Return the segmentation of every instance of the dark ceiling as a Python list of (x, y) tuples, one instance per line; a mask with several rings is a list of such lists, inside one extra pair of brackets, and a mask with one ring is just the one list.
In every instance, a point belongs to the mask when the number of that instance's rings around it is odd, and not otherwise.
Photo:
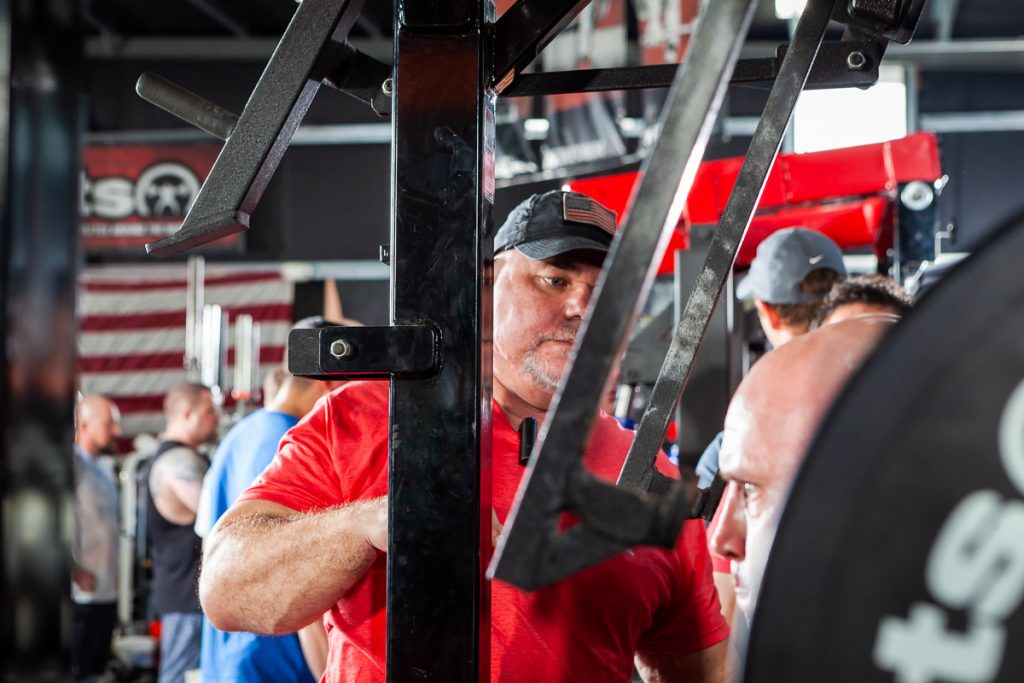
[[(192, 37), (213, 38), (270, 38), (279, 36), (285, 28), (297, 4), (291, 0), (165, 0), (143, 3), (136, 0), (86, 0), (87, 13), (91, 33), (111, 39)], [(918, 30), (917, 39), (950, 38), (954, 39), (1015, 38), (1024, 35), (1024, 5), (1004, 0), (930, 0)], [(356, 39), (390, 39), (393, 17), (392, 2), (366, 2), (351, 36)], [(786, 36), (786, 24), (774, 17), (774, 0), (762, 0), (750, 36), (751, 40), (783, 40)]]
[[(163, 0), (159, 2), (140, 3), (135, 0), (87, 0), (87, 17), (93, 33), (125, 37), (158, 37), (181, 36), (212, 37), (273, 37), (282, 34), (298, 4), (291, 0)], [(368, 2), (364, 6), (357, 24), (351, 34), (355, 37), (372, 38), (391, 34), (392, 14), (391, 4), (386, 2)]]

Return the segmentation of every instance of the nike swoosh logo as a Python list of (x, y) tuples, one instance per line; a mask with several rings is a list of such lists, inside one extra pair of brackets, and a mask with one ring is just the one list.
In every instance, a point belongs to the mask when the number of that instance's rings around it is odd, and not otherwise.
[(809, 260), (810, 264), (816, 264), (822, 260), (823, 259), (823, 255), (816, 255), (818, 256), (811, 257)]

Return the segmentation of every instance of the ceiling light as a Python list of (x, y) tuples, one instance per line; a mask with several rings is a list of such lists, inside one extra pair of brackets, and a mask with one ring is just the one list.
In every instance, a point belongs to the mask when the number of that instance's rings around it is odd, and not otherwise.
[(778, 19), (785, 20), (797, 19), (801, 14), (806, 4), (806, 0), (775, 0), (775, 14)]

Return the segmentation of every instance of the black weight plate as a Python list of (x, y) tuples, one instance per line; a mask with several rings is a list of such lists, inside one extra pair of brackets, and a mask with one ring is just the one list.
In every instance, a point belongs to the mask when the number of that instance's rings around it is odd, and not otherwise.
[[(794, 683), (831, 681), (927, 683), (934, 680), (1023, 681), (1024, 673), (1024, 475), (1011, 480), (1000, 453), (999, 424), (1013, 391), (1024, 401), (1024, 221), (1016, 221), (950, 273), (882, 342), (840, 397), (814, 441), (782, 517), (750, 633), (743, 680)], [(1024, 468), (1024, 409), (1016, 422), (1007, 422), (1009, 439), (1019, 445), (1018, 475)], [(984, 518), (967, 523), (965, 498), (998, 501)], [(957, 528), (959, 553), (940, 555), (934, 547), (941, 530), (951, 534)], [(913, 605), (918, 620), (905, 629)], [(891, 627), (884, 639), (879, 636), (883, 622)], [(958, 526), (948, 521), (956, 510)]]

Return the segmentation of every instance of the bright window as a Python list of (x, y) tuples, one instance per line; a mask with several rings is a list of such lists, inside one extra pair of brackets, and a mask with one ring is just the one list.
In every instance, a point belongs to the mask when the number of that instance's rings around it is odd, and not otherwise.
[(796, 107), (793, 121), (795, 152), (812, 152), (880, 142), (904, 137), (907, 133), (907, 108), (905, 73), (903, 68), (896, 66), (881, 66), (879, 82), (865, 91), (855, 88), (807, 91), (801, 94)]

